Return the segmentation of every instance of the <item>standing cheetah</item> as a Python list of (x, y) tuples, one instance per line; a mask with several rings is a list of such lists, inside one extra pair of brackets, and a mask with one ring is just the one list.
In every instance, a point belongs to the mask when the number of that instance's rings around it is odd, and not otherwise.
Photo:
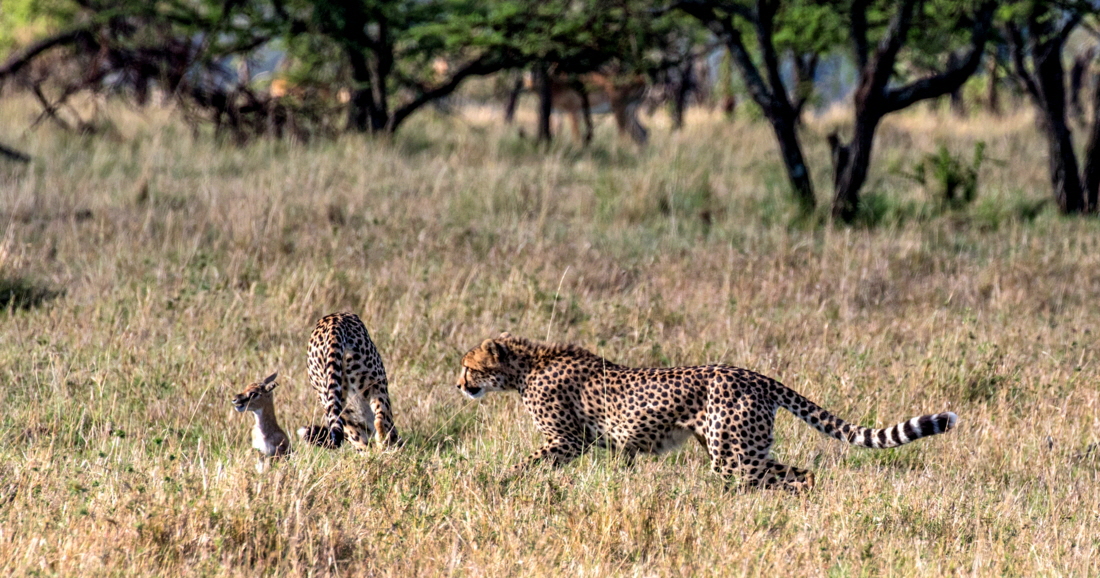
[(812, 472), (773, 461), (769, 455), (773, 440), (773, 422), (778, 407), (783, 407), (820, 432), (851, 444), (869, 448), (889, 448), (952, 429), (958, 417), (952, 412), (921, 416), (881, 430), (848, 424), (777, 381), (748, 370), (726, 366), (655, 368), (631, 368), (618, 365), (576, 346), (534, 342), (505, 333), (495, 339), (487, 339), (464, 356), (457, 388), (475, 400), (489, 391), (517, 390), (546, 440), (540, 449), (512, 469), (511, 476), (544, 459), (556, 464), (568, 462), (593, 445), (616, 448), (630, 458), (639, 453), (660, 453), (675, 448), (692, 435), (708, 450), (713, 471), (726, 478), (741, 477), (748, 486), (808, 491), (815, 484)]
[(394, 424), (388, 395), (386, 373), (381, 359), (365, 327), (359, 317), (351, 313), (334, 313), (319, 320), (310, 338), (308, 356), (308, 373), (312, 386), (319, 396), (325, 411), (325, 427), (302, 428), (297, 432), (307, 442), (328, 447), (339, 447), (344, 441), (345, 433), (358, 450), (367, 450), (372, 439), (384, 446), (394, 446), (401, 442)]

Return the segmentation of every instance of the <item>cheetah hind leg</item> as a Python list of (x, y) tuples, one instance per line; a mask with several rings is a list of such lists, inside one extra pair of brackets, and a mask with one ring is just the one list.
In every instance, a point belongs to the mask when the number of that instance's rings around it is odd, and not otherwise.
[(393, 422), (392, 413), (388, 401), (379, 396), (375, 396), (370, 399), (370, 407), (374, 415), (374, 435), (377, 442), (382, 448), (393, 447), (400, 447), (404, 442), (400, 437)]
[(348, 438), (357, 451), (369, 451), (370, 447), (370, 443), (374, 436), (373, 428), (369, 425), (355, 420), (348, 420), (346, 427)]
[(770, 459), (766, 459), (749, 473), (748, 483), (753, 486), (768, 489), (781, 489), (797, 493), (812, 490), (815, 484), (815, 478), (811, 471), (793, 466), (789, 466)]

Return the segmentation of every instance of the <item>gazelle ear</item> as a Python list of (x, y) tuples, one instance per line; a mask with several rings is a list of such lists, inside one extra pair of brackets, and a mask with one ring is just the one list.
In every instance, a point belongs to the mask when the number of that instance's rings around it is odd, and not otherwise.
[(264, 385), (271, 383), (275, 381), (278, 375), (278, 373), (277, 372), (272, 374), (263, 380)]
[(262, 389), (266, 392), (270, 392), (278, 385), (275, 380), (278, 374), (274, 373), (265, 379), (262, 383)]

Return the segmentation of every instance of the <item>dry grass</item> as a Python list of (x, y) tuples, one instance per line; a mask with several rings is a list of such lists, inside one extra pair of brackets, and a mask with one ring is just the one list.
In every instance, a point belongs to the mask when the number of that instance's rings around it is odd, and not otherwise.
[[(480, 575), (1094, 575), (1100, 572), (1100, 428), (1096, 334), (1100, 329), (1100, 224), (1033, 209), (1047, 192), (1042, 143), (1027, 116), (966, 122), (914, 114), (884, 126), (870, 190), (881, 211), (878, 228), (837, 229), (796, 219), (767, 126), (693, 116), (685, 133), (671, 136), (658, 123), (648, 150), (617, 146), (606, 118), (589, 152), (561, 144), (544, 156), (482, 110), (451, 118), (419, 118), (391, 144), (355, 138), (305, 147), (264, 142), (245, 149), (216, 146), (159, 112), (142, 117), (118, 111), (112, 138), (85, 139), (42, 129), (18, 139), (31, 111), (11, 101), (1, 112), (0, 140), (28, 149), (40, 162), (26, 170), (0, 164), (0, 275), (61, 293), (37, 306), (0, 314), (0, 567), (13, 574), (291, 575), (320, 574), (397, 576)], [(503, 330), (530, 337), (579, 342), (617, 361), (640, 365), (728, 362), (772, 375), (855, 422), (884, 425), (921, 413), (951, 409), (961, 416), (957, 431), (897, 449), (875, 452), (844, 447), (780, 412), (776, 452), (782, 461), (815, 469), (820, 486), (807, 496), (725, 490), (698, 445), (628, 466), (602, 452), (502, 487), (498, 477), (539, 442), (515, 395), (466, 402), (453, 388), (458, 356), (481, 339)], [(342, 308), (362, 315), (389, 366), (397, 423), (410, 443), (404, 451), (372, 456), (305, 448), (262, 474), (248, 442), (248, 418), (231, 411), (233, 390), (278, 369), (283, 381), (275, 396), (285, 428), (317, 420), (318, 406), (305, 380), (305, 343), (316, 318)], [(989, 141), (988, 156), (1008, 163), (985, 166), (978, 203), (962, 213), (936, 214), (925, 193), (889, 170), (912, 162), (941, 142), (967, 155), (978, 137)], [(817, 184), (828, 183), (822, 123), (806, 135)]]

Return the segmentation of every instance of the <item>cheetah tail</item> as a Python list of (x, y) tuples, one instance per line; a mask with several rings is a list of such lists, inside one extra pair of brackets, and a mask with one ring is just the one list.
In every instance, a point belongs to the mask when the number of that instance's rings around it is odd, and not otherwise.
[(303, 442), (316, 446), (325, 448), (334, 449), (331, 438), (331, 430), (326, 427), (318, 425), (311, 425), (307, 427), (302, 427), (297, 430), (297, 434), (301, 438)]
[(835, 416), (789, 388), (783, 388), (786, 390), (779, 400), (780, 405), (811, 426), (822, 433), (853, 445), (870, 448), (887, 448), (896, 447), (924, 437), (944, 433), (954, 428), (958, 419), (956, 413), (948, 412), (919, 416), (889, 427), (878, 429), (852, 425)]
[(330, 344), (328, 358), (324, 370), (324, 377), (326, 386), (325, 423), (329, 436), (327, 447), (334, 448), (340, 448), (345, 438), (343, 414), (347, 397), (344, 351), (335, 336)]

